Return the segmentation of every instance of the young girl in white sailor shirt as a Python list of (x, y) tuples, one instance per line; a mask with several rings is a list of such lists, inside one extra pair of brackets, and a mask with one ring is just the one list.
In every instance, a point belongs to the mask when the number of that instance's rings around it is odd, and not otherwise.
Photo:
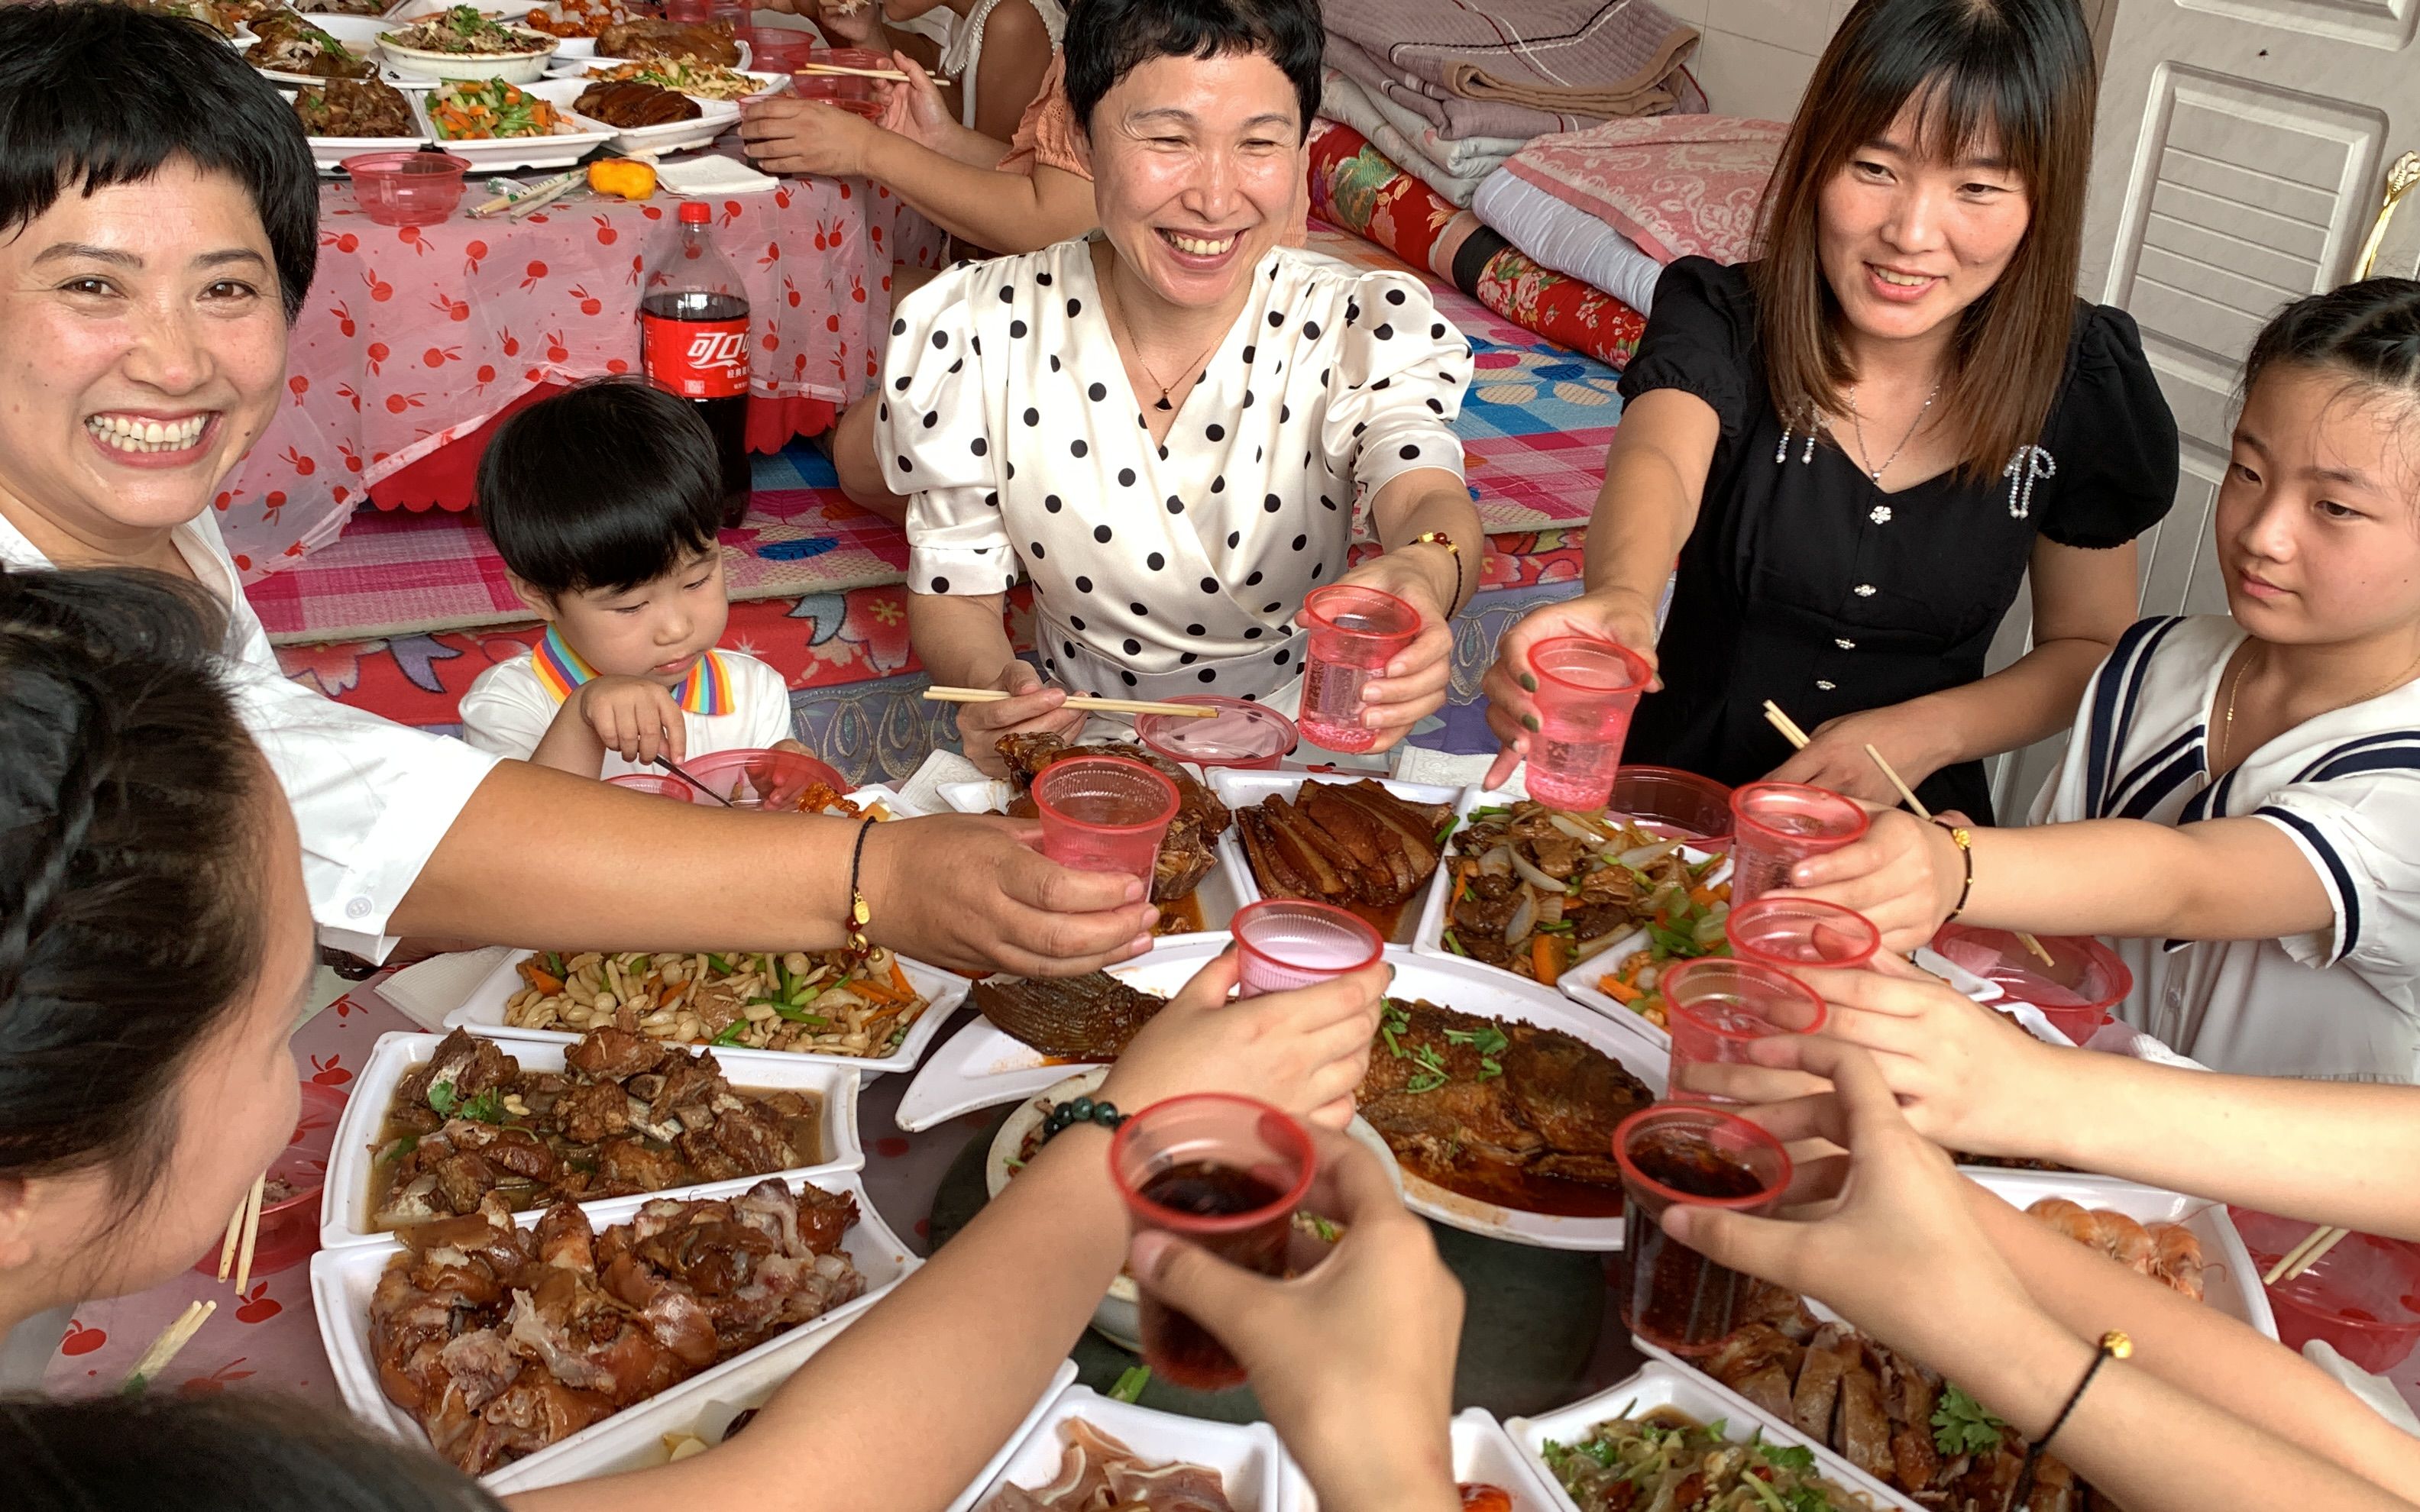
[(1797, 868), (1798, 887), (1870, 913), (1899, 949), (1922, 941), (1944, 917), (2039, 933), (2112, 935), (2135, 976), (2120, 1016), (2209, 1066), (2236, 1072), (2393, 1082), (2420, 1082), (2420, 282), (2381, 277), (2297, 301), (2274, 317), (2247, 358), (2243, 405), (2215, 509), (2215, 547), (2230, 615), (2149, 618), (2131, 628), (2087, 687), (2062, 768), (2036, 804), (2033, 828), (1964, 831), (1882, 814), (1865, 841)]

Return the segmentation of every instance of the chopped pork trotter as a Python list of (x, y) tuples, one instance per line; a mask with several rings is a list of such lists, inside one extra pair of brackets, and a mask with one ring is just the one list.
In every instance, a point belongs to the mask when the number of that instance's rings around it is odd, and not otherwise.
[(1435, 873), (1441, 854), (1438, 834), (1452, 815), (1449, 806), (1414, 804), (1398, 797), (1378, 781), (1367, 779), (1348, 783), (1305, 782), (1294, 800), (1273, 794), (1237, 816), (1240, 840), (1264, 895), (1388, 907), (1404, 902)]
[(1156, 854), (1152, 901), (1164, 903), (1191, 894), (1217, 862), (1212, 846), (1233, 820), (1229, 808), (1183, 767), (1142, 747), (1122, 743), (1070, 745), (1053, 733), (1004, 735), (996, 748), (1005, 762), (1018, 796), (1009, 811), (1032, 813), (1030, 787), (1037, 773), (1056, 762), (1075, 757), (1113, 756), (1140, 762), (1168, 779), (1177, 789), (1179, 806)]
[(998, 1028), (1047, 1057), (1078, 1061), (1103, 1062), (1116, 1059), (1133, 1037), (1165, 1004), (1167, 999), (1133, 987), (1101, 971), (1077, 978), (1054, 980), (992, 978), (976, 983), (970, 995), (975, 1007)]

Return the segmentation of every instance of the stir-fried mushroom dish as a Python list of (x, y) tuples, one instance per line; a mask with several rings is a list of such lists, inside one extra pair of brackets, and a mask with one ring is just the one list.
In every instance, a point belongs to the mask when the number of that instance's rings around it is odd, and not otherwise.
[(1455, 840), (1446, 947), (1461, 955), (1552, 985), (1564, 971), (1592, 959), (1659, 916), (1688, 909), (1691, 931), (1714, 942), (1722, 940), (1721, 912), (1706, 879), (1721, 862), (1717, 856), (1692, 863), (1682, 852), (1682, 841), (1653, 837), (1633, 826), (1555, 810), (1527, 800), (1508, 806), (1475, 810)]
[(420, 132), (409, 103), (401, 92), (380, 80), (330, 80), (321, 85), (301, 88), (294, 100), (295, 110), (309, 137), (366, 139), (416, 137)]
[(1239, 838), (1262, 892), (1266, 897), (1309, 899), (1343, 906), (1394, 907), (1410, 899), (1435, 872), (1451, 806), (1413, 804), (1399, 797), (1374, 779), (1345, 783), (1305, 782), (1293, 801), (1275, 794), (1237, 816)]
[(790, 1328), (812, 1320), (862, 1294), (866, 1280), (839, 1245), (859, 1216), (854, 1196), (768, 1180), (728, 1201), (650, 1201), (629, 1221), (595, 1234), (584, 1213), (567, 1202), (550, 1209), (530, 1230), (516, 1228), (501, 1199), (490, 1196), (476, 1213), (402, 1230), (404, 1246), (380, 1279), (369, 1307), (368, 1344), (385, 1396), (417, 1417), (439, 1455), (476, 1475), (547, 1446)]
[(494, 1042), (458, 1029), (397, 1086), (383, 1123), (372, 1177), (376, 1227), (387, 1229), (476, 1211), (492, 1193), (517, 1211), (760, 1175), (814, 1165), (821, 1158), (820, 1103), (813, 1094), (783, 1090), (752, 1093), (733, 1089), (710, 1051), (693, 1055), (618, 1027), (596, 1028), (566, 1050), (562, 1072), (526, 1071)]

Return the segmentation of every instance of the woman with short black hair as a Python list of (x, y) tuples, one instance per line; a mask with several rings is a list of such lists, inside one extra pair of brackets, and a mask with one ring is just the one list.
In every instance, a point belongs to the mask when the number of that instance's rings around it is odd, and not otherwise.
[[(1470, 370), (1470, 348), (1408, 273), (1365, 272), (1280, 244), (1303, 189), (1298, 152), (1318, 98), (1323, 31), (1311, 0), (1077, 0), (1064, 39), (1069, 95), (1090, 144), (1102, 229), (1094, 239), (959, 269), (902, 301), (878, 396), (876, 448), (889, 488), (908, 497), (910, 623), (917, 653), (937, 681), (1005, 690), (1015, 697), (962, 709), (958, 727), (969, 757), (998, 771), (997, 738), (1016, 730), (1078, 731), (1086, 721), (1062, 707), (1068, 692), (1156, 698), (1202, 693), (1269, 702), (1290, 711), (1300, 691), (1305, 642), (1294, 622), (1308, 591), (1342, 580), (1390, 592), (1418, 609), (1420, 636), (1367, 687), (1357, 718), (1379, 748), (1399, 741), (1445, 698), (1450, 618), (1477, 587), (1481, 540), (1451, 425)], [(1001, 623), (1003, 594), (1021, 573), (1033, 582), (1040, 672), (1016, 658)], [(1375, 540), (1383, 554), (1351, 564), (1355, 540)]]

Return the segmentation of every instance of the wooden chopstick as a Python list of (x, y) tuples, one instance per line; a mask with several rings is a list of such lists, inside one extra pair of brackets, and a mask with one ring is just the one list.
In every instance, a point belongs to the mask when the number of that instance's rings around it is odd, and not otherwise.
[[(1221, 712), (1214, 707), (1146, 701), (1112, 699), (1078, 695), (1067, 697), (1063, 707), (1108, 712), (1152, 714), (1188, 718), (1211, 717)], [(925, 701), (963, 703), (999, 702), (1014, 696), (1002, 690), (947, 687), (930, 687), (922, 695)]]
[[(1869, 743), (1864, 748), (1869, 757), (1901, 796), (1914, 813), (1921, 820), (1933, 823), (1933, 815), (1874, 746)], [(2027, 932), (2018, 931), (2014, 933), (2022, 945), (2046, 966), (2055, 967), (2055, 960), (2036, 935)]]
[(256, 1241), (266, 1180), (266, 1173), (256, 1179), (246, 1200), (242, 1229), (233, 1286), (240, 1294), (245, 1291), (249, 1283)]
[(157, 1375), (161, 1373), (215, 1311), (216, 1301), (196, 1301), (163, 1330), (142, 1354), (120, 1386), (121, 1395), (139, 1395)]
[[(903, 71), (894, 69), (872, 69), (838, 65), (812, 63), (797, 67), (792, 70), (794, 74), (844, 76), (861, 77), (897, 82), (909, 82), (909, 76)], [(936, 87), (950, 87), (956, 82), (944, 75), (936, 73), (927, 75)]]
[(249, 1206), (249, 1195), (244, 1198), (240, 1200), (230, 1218), (224, 1242), (216, 1279), (222, 1282), (227, 1281), (231, 1275), (237, 1248), (240, 1239), (245, 1214)]
[(2261, 1278), (2264, 1287), (2301, 1275), (2348, 1235), (2349, 1229), (2324, 1225), (2316, 1227), (2292, 1250), (2278, 1259)]
[(1774, 701), (1769, 700), (1763, 705), (1765, 717), (1792, 746), (1793, 749), (1803, 749), (1811, 739)]

